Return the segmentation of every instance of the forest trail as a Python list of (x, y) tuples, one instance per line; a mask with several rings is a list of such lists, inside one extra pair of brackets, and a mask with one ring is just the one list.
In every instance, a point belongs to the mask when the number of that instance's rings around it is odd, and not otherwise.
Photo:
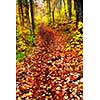
[[(66, 34), (62, 34), (56, 31), (50, 27), (46, 26), (43, 24), (41, 24), (39, 28), (39, 31), (37, 35), (36, 36), (36, 48), (34, 48), (32, 54), (29, 55), (26, 60), (22, 61), (21, 63), (17, 64), (16, 70), (17, 90), (17, 95), (23, 99), (28, 98), (27, 100), (73, 100), (71, 99), (78, 100), (82, 100), (82, 92), (83, 94), (82, 85), (82, 69), (80, 72), (80, 68), (78, 69), (71, 67), (75, 65), (70, 65), (72, 59), (76, 56), (77, 56), (77, 53), (72, 54), (72, 52), (66, 52), (66, 50), (65, 46), (67, 42), (68, 37)], [(81, 60), (82, 59), (77, 59), (80, 60), (79, 62), (81, 62)], [(28, 95), (23, 95), (26, 94)]]

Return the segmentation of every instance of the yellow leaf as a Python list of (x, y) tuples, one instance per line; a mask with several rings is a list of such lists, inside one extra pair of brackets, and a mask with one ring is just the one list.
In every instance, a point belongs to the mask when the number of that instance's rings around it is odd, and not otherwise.
[(82, 28), (83, 27), (83, 23), (79, 21), (78, 24), (78, 29)]

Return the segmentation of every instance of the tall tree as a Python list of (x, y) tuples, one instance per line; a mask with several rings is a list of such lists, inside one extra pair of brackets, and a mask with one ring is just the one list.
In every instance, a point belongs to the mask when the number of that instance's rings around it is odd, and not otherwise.
[(18, 0), (19, 10), (20, 15), (19, 15), (21, 19), (21, 25), (24, 26), (24, 16), (23, 12), (22, 1), (20, 0)]
[(66, 5), (65, 0), (63, 0), (64, 5), (64, 9), (66, 18), (67, 18), (66, 7)]
[(60, 4), (59, 13), (59, 15), (62, 8), (62, 0), (60, 0)]
[(46, 0), (48, 1), (49, 13), (49, 18), (51, 24), (51, 5), (50, 0)]
[(52, 15), (53, 25), (55, 21), (54, 15), (55, 16), (54, 14), (55, 6), (52, 11)]
[(32, 34), (31, 27), (30, 26), (30, 22), (29, 13), (29, 9), (28, 0), (25, 0), (26, 13), (27, 23), (28, 27), (30, 30), (30, 34)]
[(62, 7), (62, 0), (52, 0), (52, 15), (53, 25), (55, 21), (55, 17), (54, 19), (55, 15), (54, 16), (55, 13), (55, 8), (58, 8), (59, 10), (59, 14), (60, 16), (60, 12)]
[(55, 9), (57, 5), (58, 0), (52, 0), (52, 4), (51, 2), (52, 6), (52, 19), (54, 25), (55, 22)]
[(32, 29), (32, 33), (34, 33), (34, 27), (35, 29), (34, 20), (34, 9), (33, 11), (34, 4), (33, 0), (30, 0), (30, 8), (31, 16), (32, 26), (31, 31)]
[(19, 19), (19, 21), (20, 19), (19, 24), (21, 24), (21, 16), (20, 5), (18, 1), (18, 9)]
[(78, 0), (79, 12), (79, 20), (82, 21), (83, 21), (83, 0)]
[(76, 25), (77, 25), (79, 21), (83, 21), (83, 0), (74, 0), (74, 7), (76, 11)]
[(72, 0), (67, 0), (68, 8), (68, 20), (71, 21), (72, 11), (71, 12), (72, 6)]

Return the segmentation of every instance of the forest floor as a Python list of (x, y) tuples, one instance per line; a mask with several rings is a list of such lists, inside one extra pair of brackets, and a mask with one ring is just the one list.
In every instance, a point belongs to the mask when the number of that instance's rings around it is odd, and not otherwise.
[[(82, 80), (83, 76), (83, 63), (82, 59), (83, 59), (81, 52), (82, 51), (82, 47), (79, 49), (73, 47), (77, 44), (79, 48), (80, 48), (78, 43), (70, 45), (72, 40), (72, 44), (74, 40), (74, 38), (70, 38), (68, 34), (61, 34), (62, 31), (57, 31), (60, 29), (57, 30), (43, 24), (42, 23), (39, 27), (39, 31), (36, 35), (36, 39), (35, 43), (36, 45), (26, 59), (19, 63), (17, 63), (16, 70), (16, 94), (17, 92), (16, 96), (17, 96), (16, 100), (83, 100), (83, 84)], [(69, 45), (72, 46), (74, 49), (66, 50), (66, 44), (67, 46)]]

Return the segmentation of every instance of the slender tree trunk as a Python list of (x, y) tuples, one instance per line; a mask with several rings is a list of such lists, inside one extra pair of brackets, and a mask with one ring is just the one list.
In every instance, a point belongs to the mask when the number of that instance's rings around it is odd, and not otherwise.
[(51, 7), (50, 0), (48, 0), (48, 4), (49, 10), (49, 18), (51, 24)]
[(25, 4), (26, 10), (26, 16), (28, 25), (28, 27), (30, 23), (29, 14), (29, 9), (28, 0), (25, 0), (25, 2), (26, 6)]
[(77, 26), (79, 21), (83, 21), (83, 0), (82, 1), (80, 0), (74, 0), (74, 4), (76, 12), (76, 26)]
[(79, 12), (79, 20), (83, 22), (83, 0), (78, 0)]
[(55, 21), (54, 15), (54, 12), (55, 8), (54, 7), (52, 11), (52, 15), (53, 25)]
[(23, 24), (20, 22), (22, 22), (21, 17), (20, 5), (19, 1), (18, 3), (18, 7), (19, 19), (20, 20), (19, 24)]
[(32, 34), (30, 23), (29, 13), (29, 9), (28, 0), (25, 0), (26, 6), (26, 11), (27, 23), (28, 27), (30, 30), (30, 34)]
[(72, 0), (67, 0), (68, 6), (68, 21), (71, 21), (72, 11), (71, 12), (72, 6)]
[(67, 18), (66, 7), (65, 0), (63, 0), (64, 5), (64, 9), (66, 18)]
[(79, 17), (78, 16), (79, 14), (78, 9), (78, 5), (76, 0), (74, 0), (74, 6), (76, 13), (76, 28), (78, 25)]
[(19, 7), (21, 15), (21, 25), (24, 26), (24, 17), (22, 5), (22, 1), (20, 0), (18, 0), (19, 4)]
[(61, 14), (62, 6), (62, 0), (60, 0), (60, 4), (59, 15), (61, 18)]
[(62, 9), (62, 0), (60, 0), (60, 12)]
[(34, 33), (34, 27), (35, 29), (34, 22), (34, 10), (33, 9), (34, 5), (32, 4), (34, 4), (33, 0), (30, 0), (30, 8), (31, 16), (32, 26), (31, 31), (32, 29), (32, 33)]

